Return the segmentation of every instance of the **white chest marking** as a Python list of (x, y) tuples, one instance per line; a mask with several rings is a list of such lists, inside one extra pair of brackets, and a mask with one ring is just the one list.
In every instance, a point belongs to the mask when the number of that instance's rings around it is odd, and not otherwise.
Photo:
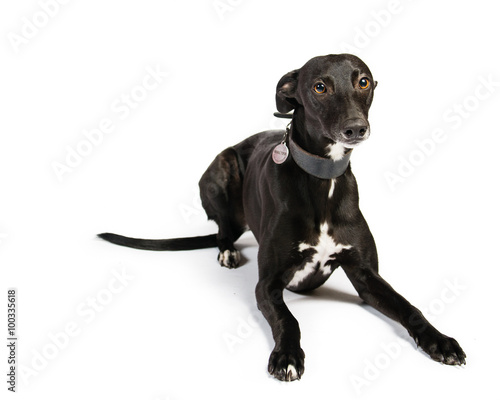
[[(343, 144), (339, 143), (334, 143), (336, 144), (330, 145), (328, 147), (328, 154), (332, 160), (336, 161), (341, 160), (344, 156), (345, 152), (345, 148)], [(328, 198), (331, 198), (333, 195), (335, 184), (335, 179), (331, 179), (331, 184), (328, 195)]]
[(328, 223), (323, 223), (320, 229), (320, 233), (317, 244), (313, 245), (303, 242), (298, 245), (298, 250), (302, 252), (309, 249), (313, 249), (317, 252), (312, 256), (312, 260), (307, 263), (304, 267), (296, 272), (288, 285), (292, 287), (297, 286), (305, 279), (312, 274), (320, 273), (324, 276), (327, 276), (331, 274), (332, 270), (330, 265), (326, 266), (325, 264), (329, 261), (335, 259), (335, 255), (346, 249), (350, 249), (352, 245), (346, 245), (335, 242), (332, 236), (328, 235)]
[(335, 186), (335, 179), (332, 179), (331, 182), (331, 184), (328, 195), (328, 198), (331, 198), (333, 195), (334, 190)]

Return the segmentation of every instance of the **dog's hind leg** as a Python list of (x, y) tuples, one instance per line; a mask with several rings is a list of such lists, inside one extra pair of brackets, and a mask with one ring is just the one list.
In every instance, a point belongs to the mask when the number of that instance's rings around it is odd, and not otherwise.
[(239, 266), (240, 258), (240, 252), (234, 248), (234, 242), (246, 231), (246, 225), (243, 208), (242, 197), (243, 186), (242, 184), (243, 174), (239, 166), (238, 157), (236, 151), (232, 148), (228, 148), (218, 155), (203, 175), (199, 183), (202, 203), (209, 219), (214, 220), (218, 225), (217, 244), (220, 250), (218, 258), (221, 265), (230, 268), (235, 268)]

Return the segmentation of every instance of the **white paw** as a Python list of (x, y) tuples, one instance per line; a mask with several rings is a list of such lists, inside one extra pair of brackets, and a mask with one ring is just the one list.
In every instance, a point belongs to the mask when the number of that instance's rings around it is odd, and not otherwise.
[(240, 252), (237, 250), (232, 251), (230, 250), (225, 250), (224, 252), (220, 252), (218, 258), (220, 265), (229, 268), (235, 268), (239, 266), (240, 258)]
[(300, 378), (299, 377), (296, 368), (292, 365), (288, 365), (286, 375), (286, 381), (293, 381)]

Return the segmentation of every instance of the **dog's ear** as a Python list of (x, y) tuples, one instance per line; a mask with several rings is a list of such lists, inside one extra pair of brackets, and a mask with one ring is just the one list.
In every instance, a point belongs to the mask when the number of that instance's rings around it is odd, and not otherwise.
[(299, 69), (290, 72), (283, 76), (280, 80), (277, 85), (276, 92), (276, 102), (277, 110), (281, 113), (287, 113), (296, 108), (299, 104), (295, 97), (298, 81)]

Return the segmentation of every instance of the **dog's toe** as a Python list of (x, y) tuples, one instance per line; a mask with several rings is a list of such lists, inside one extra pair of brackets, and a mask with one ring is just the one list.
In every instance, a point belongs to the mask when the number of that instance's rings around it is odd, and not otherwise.
[(286, 381), (292, 381), (298, 379), (299, 379), (299, 375), (294, 365), (289, 364), (287, 368), (286, 375)]
[(269, 360), (268, 370), (271, 375), (282, 381), (290, 381), (299, 380), (304, 372), (304, 360), (305, 356), (302, 349), (300, 347), (295, 351), (273, 351)]
[(221, 266), (226, 267), (231, 269), (236, 268), (239, 266), (240, 260), (240, 252), (237, 250), (226, 250), (220, 252), (218, 258), (218, 260)]
[(435, 361), (448, 365), (466, 365), (466, 355), (456, 340), (441, 333), (437, 332), (430, 335), (423, 335), (416, 340), (417, 344)]

